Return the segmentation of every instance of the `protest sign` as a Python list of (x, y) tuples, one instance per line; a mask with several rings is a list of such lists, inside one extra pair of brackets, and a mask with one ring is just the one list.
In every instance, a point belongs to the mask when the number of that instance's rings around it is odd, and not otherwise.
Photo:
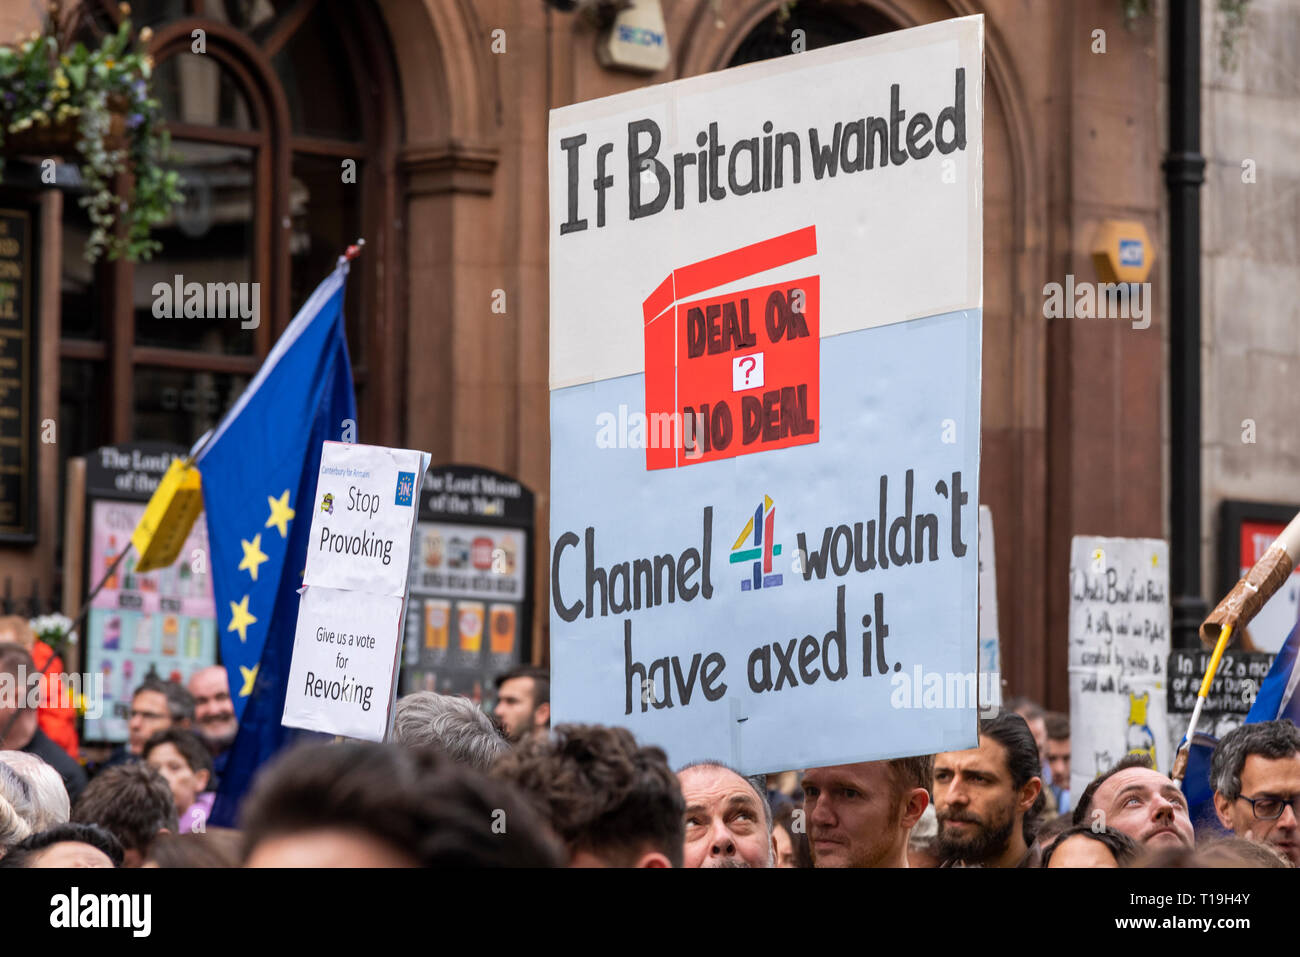
[(429, 459), (425, 452), (326, 441), (323, 445), (283, 719), (283, 725), (377, 741), (382, 740), (390, 729), (417, 497)]
[(614, 723), (667, 750), (672, 762), (718, 758), (750, 773), (968, 748), (977, 742), (978, 593), (977, 538), (981, 317), (983, 18), (971, 16), (557, 109), (551, 115), (551, 659), (553, 720)]
[(1075, 536), (1071, 543), (1069, 635), (1069, 669), (1072, 753), (1070, 790), (1078, 795), (1097, 776), (1129, 753), (1148, 755), (1159, 770), (1169, 772), (1174, 754), (1166, 745), (1170, 738), (1166, 706), (1166, 666), (1170, 652), (1167, 543), (1160, 540)]

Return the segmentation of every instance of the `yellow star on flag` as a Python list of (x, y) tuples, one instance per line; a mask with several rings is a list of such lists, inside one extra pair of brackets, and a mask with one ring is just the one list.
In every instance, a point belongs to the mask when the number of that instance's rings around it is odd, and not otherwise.
[(265, 524), (265, 528), (276, 527), (284, 539), (287, 535), (287, 522), (295, 517), (295, 511), (289, 507), (289, 490), (286, 489), (278, 499), (268, 496), (268, 502), (272, 513)]
[(254, 665), (251, 669), (241, 665), (239, 667), (244, 680), (244, 683), (239, 693), (239, 697), (246, 697), (251, 694), (256, 676), (260, 665)]
[(258, 619), (250, 614), (248, 610), (249, 595), (245, 595), (239, 603), (229, 601), (232, 618), (228, 627), (227, 631), (238, 631), (241, 642), (246, 642), (246, 630), (247, 626), (255, 623)]
[(244, 556), (237, 570), (248, 570), (253, 580), (256, 581), (258, 576), (258, 568), (260, 564), (270, 559), (260, 549), (260, 533), (258, 533), (251, 542), (241, 539), (241, 545), (244, 552)]

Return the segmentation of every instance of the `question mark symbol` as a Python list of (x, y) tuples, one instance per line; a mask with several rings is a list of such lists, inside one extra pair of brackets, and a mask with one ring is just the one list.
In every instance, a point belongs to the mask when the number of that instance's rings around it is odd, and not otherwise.
[(756, 359), (752, 356), (744, 357), (739, 361), (743, 368), (747, 362), (748, 366), (745, 370), (745, 385), (748, 386), (750, 376), (757, 364)]

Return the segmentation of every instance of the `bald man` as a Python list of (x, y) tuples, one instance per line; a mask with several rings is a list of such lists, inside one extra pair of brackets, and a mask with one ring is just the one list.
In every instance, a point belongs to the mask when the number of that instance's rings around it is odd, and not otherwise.
[[(233, 743), (238, 732), (238, 723), (234, 713), (227, 672), (224, 666), (216, 665), (200, 669), (191, 676), (188, 689), (195, 701), (195, 727), (217, 759), (223, 764), (225, 754)], [(222, 767), (217, 765), (216, 769), (219, 774)]]

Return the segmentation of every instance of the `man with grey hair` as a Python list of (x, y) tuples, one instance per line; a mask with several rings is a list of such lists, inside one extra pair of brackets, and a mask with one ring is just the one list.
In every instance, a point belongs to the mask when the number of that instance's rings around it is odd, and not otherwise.
[(717, 760), (690, 763), (678, 770), (677, 775), (685, 802), (685, 837), (683, 866), (688, 868), (775, 867), (776, 851), (773, 835), (774, 819), (766, 793), (766, 783), (763, 777), (749, 778)]
[(457, 763), (485, 772), (490, 769), (498, 757), (509, 750), (509, 745), (488, 716), (469, 699), (426, 691), (419, 691), (405, 696), (397, 701), (394, 724), (394, 741), (407, 748), (433, 746)]
[(1291, 861), (1293, 866), (1300, 866), (1300, 745), (1300, 730), (1288, 719), (1245, 724), (1225, 735), (1213, 753), (1210, 776), (1216, 813), (1221, 823), (1239, 836), (1265, 844)]
[(33, 801), (33, 815), (29, 820), (34, 834), (68, 822), (70, 815), (70, 802), (67, 790), (60, 775), (53, 767), (36, 755), (20, 751), (0, 751), (0, 764), (6, 765), (25, 779), (30, 787)]

